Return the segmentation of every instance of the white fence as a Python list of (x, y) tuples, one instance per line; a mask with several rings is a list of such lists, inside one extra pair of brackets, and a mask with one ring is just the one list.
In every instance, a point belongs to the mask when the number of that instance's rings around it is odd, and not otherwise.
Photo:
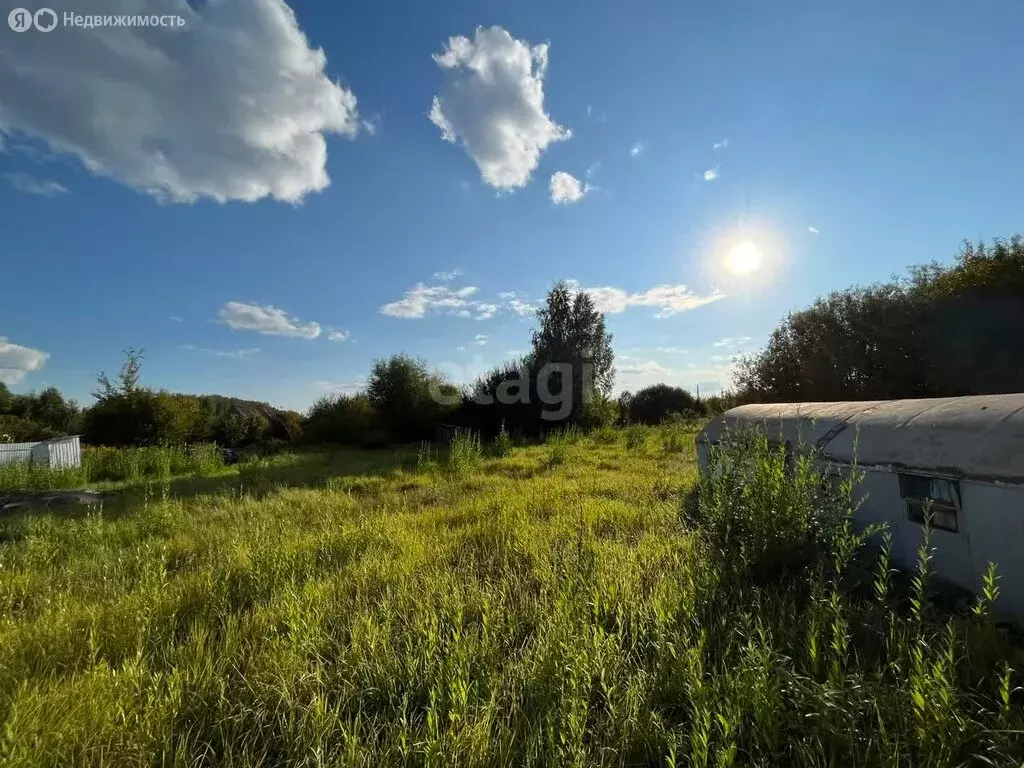
[(75, 436), (31, 443), (22, 443), (0, 444), (0, 465), (21, 462), (27, 462), (60, 468), (77, 467), (81, 466), (81, 455), (80, 438)]

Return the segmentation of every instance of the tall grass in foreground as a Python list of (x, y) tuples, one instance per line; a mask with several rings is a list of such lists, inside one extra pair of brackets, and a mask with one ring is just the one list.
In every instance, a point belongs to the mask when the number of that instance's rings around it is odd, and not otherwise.
[(469, 430), (456, 429), (446, 451), (438, 451), (428, 442), (421, 443), (418, 453), (416, 466), (418, 472), (427, 473), (439, 471), (448, 476), (463, 476), (475, 470), (483, 459), (483, 450), (479, 435)]
[(923, 543), (918, 581), (903, 590), (885, 555), (869, 554), (849, 523), (853, 484), (775, 453), (761, 440), (726, 444), (692, 505), (656, 489), (670, 477), (684, 489), (694, 478), (692, 459), (676, 453), (647, 455), (585, 440), (573, 447), (572, 461), (546, 472), (518, 472), (543, 463), (552, 446), (519, 447), (509, 458), (482, 462), (452, 483), (436, 474), (411, 473), (347, 478), (342, 490), (282, 490), (256, 497), (222, 495), (150, 501), (128, 516), (21, 515), (0, 519), (0, 759), (6, 765), (481, 765), (486, 766), (1015, 765), (1023, 758), (1019, 651), (999, 632), (990, 614), (998, 577), (971, 613), (947, 617), (929, 602), (930, 542)]
[(479, 435), (469, 430), (458, 429), (453, 436), (449, 448), (444, 467), (449, 474), (464, 475), (477, 468), (482, 460), (483, 454)]

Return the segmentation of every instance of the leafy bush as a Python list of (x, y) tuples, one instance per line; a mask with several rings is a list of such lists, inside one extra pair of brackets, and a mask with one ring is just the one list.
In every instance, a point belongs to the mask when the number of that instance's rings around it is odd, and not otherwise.
[(676, 427), (667, 427), (662, 434), (662, 442), (663, 448), (666, 453), (681, 453), (686, 451), (692, 444), (692, 433), (688, 432)]
[(513, 442), (503, 424), (498, 434), (490, 446), (490, 454), (497, 458), (504, 458), (512, 454)]
[(574, 428), (567, 428), (549, 432), (545, 438), (545, 444), (550, 448), (544, 463), (547, 467), (552, 468), (567, 463), (571, 457), (574, 447), (579, 443), (582, 436), (580, 432)]
[(578, 426), (585, 431), (590, 431), (613, 426), (618, 422), (620, 414), (618, 401), (595, 393), (584, 405)]
[(628, 397), (624, 402), (623, 417), (628, 423), (638, 424), (657, 425), (676, 414), (686, 417), (693, 417), (703, 414), (703, 409), (700, 402), (686, 390), (664, 384), (657, 384), (642, 389)]
[(634, 424), (625, 428), (625, 445), (627, 450), (641, 452), (645, 450), (651, 433), (650, 427), (640, 424)]
[(0, 443), (35, 442), (58, 436), (56, 431), (42, 424), (20, 417), (12, 415), (0, 415)]
[(773, 446), (762, 431), (737, 429), (725, 432), (718, 445), (710, 447), (709, 470), (702, 479), (694, 522), (703, 536), (732, 563), (768, 574), (775, 573), (780, 567), (811, 562), (815, 555), (835, 547), (847, 528), (859, 503), (853, 494), (861, 476), (855, 468), (842, 477), (809, 446), (801, 447), (794, 456), (787, 445)]
[(561, 442), (556, 442), (551, 445), (547, 456), (545, 462), (548, 467), (554, 467), (563, 465), (568, 461), (570, 454), (570, 447), (567, 443)]
[(428, 441), (421, 441), (418, 451), (417, 456), (416, 468), (418, 472), (427, 473), (434, 471), (439, 466), (436, 452), (432, 444)]
[(619, 432), (614, 426), (608, 425), (604, 425), (599, 427), (590, 433), (591, 439), (600, 444), (610, 445), (616, 443), (619, 437)]
[(479, 464), (483, 456), (479, 435), (467, 430), (457, 429), (454, 434), (450, 443), (444, 467), (447, 473), (455, 475), (465, 474), (475, 469)]
[(368, 396), (364, 394), (346, 395), (324, 395), (312, 407), (308, 413), (303, 424), (304, 436), (307, 441), (318, 443), (335, 443), (345, 445), (358, 445), (371, 434), (376, 423), (376, 414)]
[(431, 438), (437, 424), (449, 413), (460, 400), (457, 390), (440, 375), (429, 371), (424, 361), (415, 359), (400, 353), (388, 359), (375, 361), (368, 382), (367, 395), (380, 423), (390, 439), (396, 442), (406, 442)]

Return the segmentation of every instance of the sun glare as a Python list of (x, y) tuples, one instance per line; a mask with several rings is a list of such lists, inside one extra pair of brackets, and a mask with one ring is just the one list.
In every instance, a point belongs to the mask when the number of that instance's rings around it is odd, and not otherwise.
[(724, 265), (729, 272), (736, 275), (750, 275), (759, 269), (763, 261), (763, 254), (757, 244), (749, 240), (744, 240), (732, 246), (726, 254)]

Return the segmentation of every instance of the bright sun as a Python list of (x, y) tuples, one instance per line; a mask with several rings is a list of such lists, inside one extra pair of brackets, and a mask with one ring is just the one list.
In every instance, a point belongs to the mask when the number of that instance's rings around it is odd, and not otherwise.
[(758, 245), (751, 241), (745, 240), (733, 245), (726, 255), (724, 263), (727, 270), (736, 275), (749, 275), (757, 271), (763, 262), (763, 255)]

